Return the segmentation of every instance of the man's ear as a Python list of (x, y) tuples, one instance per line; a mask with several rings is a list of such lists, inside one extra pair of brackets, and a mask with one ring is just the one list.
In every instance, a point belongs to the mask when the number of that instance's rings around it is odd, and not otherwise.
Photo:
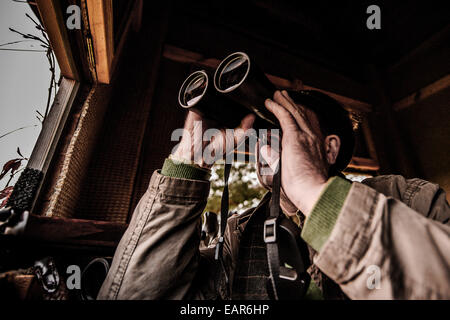
[(337, 157), (338, 156), (341, 144), (340, 138), (336, 135), (330, 135), (325, 138), (325, 149), (327, 161), (329, 165), (335, 164)]

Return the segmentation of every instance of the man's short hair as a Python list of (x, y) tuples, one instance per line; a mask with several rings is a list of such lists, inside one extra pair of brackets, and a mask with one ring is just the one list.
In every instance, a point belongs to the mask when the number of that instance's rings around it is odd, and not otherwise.
[(330, 175), (335, 175), (346, 168), (352, 157), (355, 144), (355, 140), (352, 123), (348, 111), (344, 109), (341, 104), (331, 97), (317, 90), (303, 90), (299, 91), (288, 91), (289, 96), (293, 99), (295, 103), (299, 104), (312, 111), (317, 115), (320, 127), (323, 135), (326, 136), (334, 134), (340, 138), (341, 144), (336, 163), (330, 167)]

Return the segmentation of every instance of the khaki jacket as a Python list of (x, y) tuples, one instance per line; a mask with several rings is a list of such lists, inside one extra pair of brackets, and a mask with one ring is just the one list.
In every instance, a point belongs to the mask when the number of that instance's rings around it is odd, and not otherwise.
[[(362, 183), (353, 183), (330, 235), (320, 251), (314, 255), (313, 264), (337, 285), (350, 299), (450, 299), (450, 208), (446, 200), (444, 191), (435, 184), (418, 179), (406, 179), (400, 176), (391, 175), (367, 179)], [(214, 299), (218, 297), (216, 282), (218, 272), (213, 261), (213, 249), (199, 250), (201, 221), (200, 216), (206, 204), (210, 186), (207, 181), (181, 179), (164, 176), (155, 171), (146, 192), (136, 208), (129, 226), (116, 250), (111, 268), (98, 296), (99, 299)], [(235, 215), (229, 219), (225, 235), (224, 260), (229, 279), (233, 279), (239, 248), (239, 241), (245, 226), (241, 216)]]

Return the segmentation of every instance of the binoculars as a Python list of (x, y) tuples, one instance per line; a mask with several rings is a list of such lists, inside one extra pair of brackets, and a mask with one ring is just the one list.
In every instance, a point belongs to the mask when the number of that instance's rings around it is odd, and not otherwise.
[(226, 57), (219, 65), (213, 75), (204, 70), (194, 72), (188, 76), (179, 90), (178, 101), (183, 108), (191, 110), (199, 114), (203, 117), (214, 121), (224, 128), (236, 128), (245, 116), (251, 113), (257, 115), (253, 126), (254, 130), (280, 128), (279, 123), (275, 116), (265, 108), (264, 103), (267, 98), (272, 98), (276, 88), (265, 75), (251, 60), (248, 55), (242, 52), (235, 52)]

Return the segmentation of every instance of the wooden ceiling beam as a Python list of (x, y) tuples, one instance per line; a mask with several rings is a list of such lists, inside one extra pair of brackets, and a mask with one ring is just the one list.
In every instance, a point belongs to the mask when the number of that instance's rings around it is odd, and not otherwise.
[(421, 101), (450, 87), (450, 74), (449, 74), (431, 84), (424, 87), (393, 104), (393, 110), (398, 111), (407, 108)]
[(391, 100), (398, 101), (395, 105), (403, 109), (406, 100), (411, 100), (411, 96), (415, 96), (417, 92), (425, 91), (428, 92), (433, 87), (437, 88), (445, 82), (445, 78), (450, 72), (450, 48), (448, 44), (450, 43), (450, 24), (425, 41), (395, 64), (387, 68), (384, 77)]

